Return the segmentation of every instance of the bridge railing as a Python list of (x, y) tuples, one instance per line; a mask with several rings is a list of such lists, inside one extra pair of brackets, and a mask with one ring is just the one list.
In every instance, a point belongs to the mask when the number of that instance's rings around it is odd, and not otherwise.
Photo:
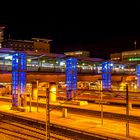
[(128, 70), (120, 71), (116, 71), (114, 70), (110, 73), (113, 74), (129, 74), (127, 75), (131, 74), (130, 75), (132, 74), (133, 75), (137, 73), (134, 71)]
[[(65, 67), (54, 67), (56, 66), (52, 67), (47, 67), (31, 66), (27, 66), (27, 71), (30, 72), (36, 72), (34, 71), (39, 72), (44, 72), (59, 73), (65, 73)], [(101, 71), (88, 69), (77, 68), (77, 73), (80, 74), (101, 74)], [(126, 70), (120, 71), (112, 70), (111, 74), (117, 74), (115, 75), (122, 74), (126, 74), (130, 75), (128, 74), (132, 75), (130, 74), (134, 75), (136, 73), (134, 69), (133, 71), (128, 69)], [(0, 71), (6, 71), (4, 72), (8, 71), (12, 71), (12, 66), (10, 65), (0, 65)]]
[(11, 65), (0, 65), (0, 71), (11, 71), (12, 69)]

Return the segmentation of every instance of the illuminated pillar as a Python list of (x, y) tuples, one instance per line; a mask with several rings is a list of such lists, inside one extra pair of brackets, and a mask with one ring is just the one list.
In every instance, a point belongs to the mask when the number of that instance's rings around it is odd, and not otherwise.
[(107, 90), (111, 89), (111, 75), (113, 63), (111, 62), (106, 61), (108, 62), (103, 62), (102, 65), (102, 86), (103, 90)]
[(138, 89), (140, 89), (140, 65), (137, 65), (136, 68), (136, 70), (137, 82)]
[(50, 98), (50, 102), (55, 102), (56, 100), (57, 87), (55, 82), (50, 82), (49, 84), (49, 88)]
[(67, 58), (66, 61), (66, 91), (67, 99), (72, 99), (72, 95), (76, 93), (77, 87), (77, 59), (75, 58)]
[(25, 53), (17, 52), (13, 54), (12, 59), (12, 106), (18, 107), (19, 106), (24, 106), (24, 94), (26, 86), (26, 55)]

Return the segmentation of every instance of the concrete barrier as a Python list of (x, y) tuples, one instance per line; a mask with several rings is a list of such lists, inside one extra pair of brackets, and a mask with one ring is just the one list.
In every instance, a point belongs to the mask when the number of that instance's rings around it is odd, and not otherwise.
[(12, 110), (23, 112), (28, 112), (28, 109), (23, 107), (16, 107), (12, 106), (11, 109)]
[(81, 106), (82, 105), (88, 105), (88, 101), (70, 101), (64, 102), (66, 101), (60, 101), (60, 103), (64, 104), (77, 105)]

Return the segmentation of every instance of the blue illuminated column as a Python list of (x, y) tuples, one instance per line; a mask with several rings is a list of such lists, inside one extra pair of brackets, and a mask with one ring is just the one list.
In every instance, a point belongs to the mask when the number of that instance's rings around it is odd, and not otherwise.
[(140, 65), (137, 65), (136, 68), (136, 70), (137, 82), (138, 89), (140, 89)]
[(22, 98), (24, 98), (24, 94), (26, 86), (26, 54), (21, 52), (16, 52), (18, 53), (14, 53), (12, 57), (12, 106), (18, 107), (19, 106), (23, 106), (24, 99)]
[(72, 95), (76, 93), (77, 87), (77, 59), (75, 58), (67, 58), (66, 61), (66, 91), (67, 99), (72, 99)]
[(112, 62), (106, 61), (108, 62), (103, 62), (102, 65), (102, 86), (103, 90), (107, 90), (111, 89), (111, 75), (113, 64)]

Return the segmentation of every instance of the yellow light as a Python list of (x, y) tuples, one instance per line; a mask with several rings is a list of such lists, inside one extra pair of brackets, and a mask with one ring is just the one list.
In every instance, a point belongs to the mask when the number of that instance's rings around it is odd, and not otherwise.
[(56, 101), (56, 92), (57, 90), (56, 83), (50, 83), (49, 85), (50, 97), (50, 101), (54, 101), (52, 102)]
[(28, 62), (31, 62), (31, 59), (27, 59)]
[(55, 86), (51, 86), (50, 91), (52, 92), (56, 92), (56, 86), (54, 85)]
[(119, 84), (123, 87), (127, 85), (124, 83)]
[(135, 89), (137, 89), (137, 85), (135, 83), (134, 88)]
[(36, 88), (34, 89), (33, 90), (33, 99), (37, 99), (38, 93)]

